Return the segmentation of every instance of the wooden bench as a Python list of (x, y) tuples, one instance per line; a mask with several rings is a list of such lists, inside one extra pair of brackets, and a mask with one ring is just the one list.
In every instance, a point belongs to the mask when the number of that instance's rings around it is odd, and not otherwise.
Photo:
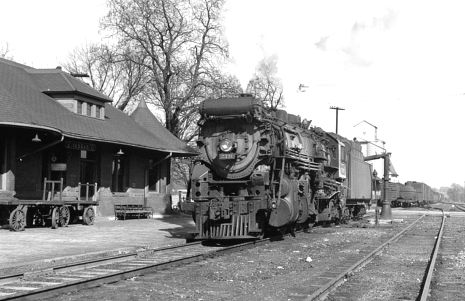
[(115, 219), (122, 220), (120, 219), (125, 220), (131, 218), (153, 218), (153, 212), (152, 208), (137, 204), (115, 204), (114, 207)]

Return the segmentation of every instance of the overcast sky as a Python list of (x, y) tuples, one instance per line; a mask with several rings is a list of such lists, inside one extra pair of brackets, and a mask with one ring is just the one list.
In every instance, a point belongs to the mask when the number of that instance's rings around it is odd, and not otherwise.
[[(351, 139), (357, 134), (353, 126), (364, 119), (377, 126), (379, 138), (386, 141), (401, 182), (412, 180), (422, 181), (436, 187), (449, 185), (454, 182), (463, 185), (465, 180), (464, 124), (465, 96), (465, 4), (460, 1), (327, 1), (313, 1), (229, 0), (226, 5), (225, 32), (230, 45), (233, 62), (229, 69), (245, 84), (251, 76), (258, 61), (265, 56), (278, 55), (278, 71), (284, 85), (286, 108), (289, 112), (313, 120), (313, 124), (330, 131), (335, 130), (335, 113), (328, 106), (340, 106), (347, 110), (340, 112), (339, 133)], [(0, 47), (7, 43), (14, 60), (39, 68), (53, 68), (61, 64), (75, 47), (99, 40), (99, 19), (106, 14), (105, 0), (16, 0), (2, 2), (0, 17)], [(305, 92), (298, 92), (299, 83), (308, 86)]]

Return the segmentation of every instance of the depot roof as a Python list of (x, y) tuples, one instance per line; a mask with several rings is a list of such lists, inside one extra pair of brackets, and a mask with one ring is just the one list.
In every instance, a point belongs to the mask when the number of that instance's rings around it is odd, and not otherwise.
[[(196, 154), (187, 145), (165, 129), (159, 128), (155, 129), (145, 128), (151, 124), (141, 122), (138, 118), (132, 118), (110, 104), (111, 99), (60, 69), (37, 69), (0, 58), (0, 125), (20, 126), (45, 129), (58, 132), (67, 137), (71, 138), (112, 143), (165, 152), (171, 152), (175, 156), (192, 155)], [(51, 96), (64, 93), (79, 95), (98, 103), (105, 107), (105, 118), (101, 119), (76, 114), (65, 107)], [(143, 114), (151, 114), (149, 110)], [(141, 107), (146, 107), (144, 102)]]

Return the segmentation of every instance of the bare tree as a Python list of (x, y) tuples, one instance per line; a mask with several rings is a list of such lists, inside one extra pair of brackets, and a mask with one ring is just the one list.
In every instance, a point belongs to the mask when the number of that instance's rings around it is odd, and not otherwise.
[(140, 63), (144, 61), (144, 56), (140, 54), (140, 56), (133, 52), (127, 47), (124, 52), (117, 56), (117, 63), (120, 67), (120, 75), (121, 93), (115, 103), (116, 107), (121, 110), (125, 110), (131, 102), (135, 102), (139, 100), (140, 97), (145, 97), (144, 93), (146, 89), (146, 85), (148, 81), (148, 78), (145, 74), (145, 67)]
[[(220, 15), (224, 0), (109, 0), (110, 11), (103, 23), (103, 27), (119, 38), (121, 44), (129, 46), (138, 55), (128, 59), (133, 63), (143, 67), (149, 77), (146, 87), (146, 95), (148, 99), (164, 112), (166, 126), (174, 135), (187, 141), (192, 140), (192, 120), (195, 116), (198, 104), (205, 97), (205, 92), (212, 84), (212, 70), (217, 70), (218, 63), (227, 56), (227, 44), (223, 38)], [(143, 61), (135, 59), (143, 57)]]
[(209, 71), (209, 78), (206, 82), (204, 89), (203, 94), (211, 98), (232, 97), (236, 96), (243, 92), (239, 79), (236, 76), (228, 74), (224, 74), (217, 69)]
[(249, 82), (247, 88), (247, 92), (262, 100), (263, 100), (264, 104), (272, 109), (276, 109), (283, 106), (284, 102), (283, 90), (282, 83), (279, 77), (277, 77), (277, 65), (278, 59), (276, 55), (266, 57), (260, 61), (258, 65), (255, 73), (253, 78)]
[(190, 179), (191, 168), (192, 162), (192, 158), (173, 158), (171, 161), (171, 171), (172, 183), (176, 185), (176, 186), (187, 187), (188, 183)]
[(9, 55), (9, 47), (8, 43), (5, 43), (2, 47), (0, 44), (0, 58), (11, 59), (13, 58)]
[(465, 188), (458, 184), (455, 183), (450, 186), (447, 191), (447, 195), (451, 201), (458, 202), (465, 202)]
[(142, 94), (145, 87), (145, 79), (142, 65), (134, 63), (134, 61), (143, 60), (143, 58), (137, 57), (127, 48), (121, 47), (113, 47), (103, 44), (102, 45), (92, 44), (74, 50), (67, 62), (62, 65), (72, 74), (88, 74), (90, 86), (114, 100), (113, 105), (123, 111), (131, 101), (136, 101), (138, 96)]
[(76, 49), (69, 57), (68, 61), (62, 65), (72, 74), (85, 74), (89, 76), (90, 85), (95, 89), (111, 98), (114, 98), (118, 91), (117, 92), (119, 81), (119, 73), (115, 64), (115, 53), (106, 45), (101, 45), (91, 44)]

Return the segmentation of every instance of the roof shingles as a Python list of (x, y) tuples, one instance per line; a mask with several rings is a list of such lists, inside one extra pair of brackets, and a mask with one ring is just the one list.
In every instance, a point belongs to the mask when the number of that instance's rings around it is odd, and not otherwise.
[[(78, 115), (68, 110), (52, 98), (43, 93), (45, 87), (49, 86), (56, 91), (64, 92), (68, 89), (82, 93), (90, 97), (99, 98), (102, 102), (104, 95), (94, 90), (83, 83), (81, 88), (78, 80), (59, 70), (53, 70), (53, 72), (39, 72), (35, 69), (8, 61), (0, 58), (0, 124), (13, 124), (51, 128), (60, 132), (65, 136), (72, 138), (107, 142), (166, 152), (171, 152), (176, 155), (192, 155), (192, 151), (181, 141), (169, 132), (168, 134), (160, 129), (152, 130), (145, 129), (132, 118), (108, 104), (105, 105), (105, 120)], [(71, 87), (66, 81), (64, 77), (70, 76), (72, 82)]]

